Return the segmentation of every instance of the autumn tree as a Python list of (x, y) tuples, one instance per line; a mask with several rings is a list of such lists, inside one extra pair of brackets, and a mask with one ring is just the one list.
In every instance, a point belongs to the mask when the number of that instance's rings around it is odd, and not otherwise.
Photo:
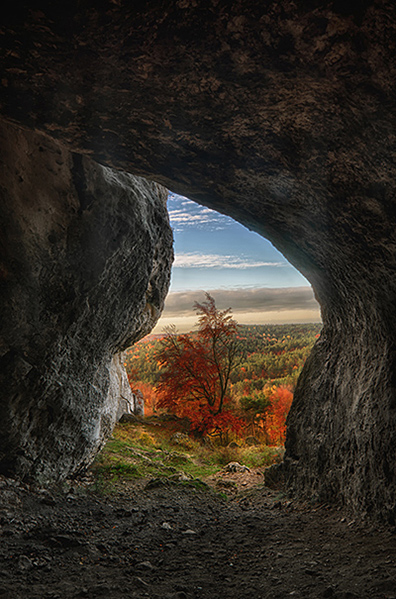
[(191, 423), (192, 429), (202, 434), (221, 432), (227, 429), (237, 430), (240, 424), (238, 419), (229, 409), (229, 396), (230, 376), (237, 363), (237, 323), (232, 318), (230, 308), (222, 311), (216, 308), (215, 299), (206, 292), (206, 300), (202, 304), (195, 302), (194, 308), (198, 316), (197, 333), (179, 335), (174, 327), (170, 327), (161, 343), (161, 348), (157, 356), (161, 366), (160, 382), (157, 388), (158, 406), (166, 408), (180, 417), (187, 417)]
[(265, 425), (270, 445), (284, 445), (286, 434), (286, 421), (288, 413), (290, 409), (293, 398), (293, 394), (291, 390), (285, 387), (273, 387), (269, 399), (270, 404), (265, 417)]

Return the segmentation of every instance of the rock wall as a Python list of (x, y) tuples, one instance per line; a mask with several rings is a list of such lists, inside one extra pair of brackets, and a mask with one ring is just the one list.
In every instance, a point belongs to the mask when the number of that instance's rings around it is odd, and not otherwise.
[[(86, 153), (101, 163), (149, 177), (208, 206), (228, 214), (268, 238), (311, 281), (322, 310), (324, 331), (301, 377), (289, 420), (284, 474), (294, 492), (347, 503), (359, 511), (393, 522), (395, 517), (396, 478), (395, 463), (395, 336), (396, 24), (396, 6), (391, 0), (335, 1), (250, 0), (190, 2), (178, 1), (141, 3), (131, 8), (124, 2), (71, 2), (52, 8), (49, 3), (14, 2), (7, 21), (1, 28), (3, 76), (0, 82), (0, 109), (4, 118), (58, 139), (76, 153)], [(76, 323), (81, 316), (70, 311), (74, 301), (61, 283), (54, 262), (54, 287), (64, 309), (61, 317)], [(78, 261), (79, 218), (70, 216), (72, 263)], [(47, 332), (44, 326), (30, 344), (38, 343), (36, 355), (45, 356)], [(58, 313), (49, 302), (48, 315), (61, 330)], [(28, 270), (20, 289), (29, 289), (32, 274)], [(33, 318), (27, 299), (19, 312)], [(88, 269), (81, 281), (94, 281), (95, 273)], [(45, 271), (46, 257), (37, 257), (37, 268)], [(77, 173), (88, 161), (75, 158)], [(113, 334), (105, 327), (102, 342)], [(102, 311), (109, 295), (103, 294)]]
[(114, 355), (110, 367), (110, 379), (107, 404), (109, 407), (112, 422), (118, 422), (121, 418), (123, 414), (137, 414), (144, 417), (144, 402), (142, 397), (141, 405), (137, 406), (136, 396), (132, 391), (125, 368), (124, 363), (125, 356), (124, 352), (120, 352)]
[(114, 377), (113, 354), (130, 345), (150, 331), (159, 317), (168, 288), (173, 255), (172, 238), (166, 207), (167, 192), (155, 183), (101, 166), (86, 157), (70, 153), (62, 145), (43, 136), (2, 124), (0, 132), (1, 188), (1, 283), (2, 323), (1, 332), (0, 471), (38, 479), (43, 482), (70, 474), (90, 462), (111, 431), (115, 422), (118, 398), (123, 382), (118, 373)]

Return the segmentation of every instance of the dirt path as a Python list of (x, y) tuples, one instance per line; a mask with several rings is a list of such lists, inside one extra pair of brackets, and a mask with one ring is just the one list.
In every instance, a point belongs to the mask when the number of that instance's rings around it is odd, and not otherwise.
[(122, 598), (135, 599), (276, 599), (292, 598), (373, 599), (396, 599), (396, 535), (390, 532), (371, 529), (352, 521), (340, 511), (290, 502), (268, 489), (254, 487), (227, 500), (213, 490), (194, 484), (153, 482), (145, 490), (134, 484), (124, 485), (115, 497), (96, 497), (79, 488), (60, 494), (31, 490), (10, 480), (0, 478), (0, 599)]

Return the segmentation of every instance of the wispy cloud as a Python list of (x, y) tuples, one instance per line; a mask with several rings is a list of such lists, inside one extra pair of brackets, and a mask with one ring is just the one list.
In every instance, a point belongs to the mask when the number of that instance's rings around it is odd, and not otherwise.
[(284, 267), (288, 266), (286, 262), (274, 262), (258, 261), (252, 258), (246, 257), (241, 257), (233, 255), (207, 254), (193, 253), (180, 253), (175, 256), (174, 268), (216, 268), (237, 269), (241, 269), (265, 267)]
[(206, 214), (199, 213), (195, 214), (188, 213), (181, 210), (170, 210), (169, 213), (170, 219), (172, 224), (177, 223), (192, 224), (194, 225), (200, 222), (209, 222), (214, 219), (212, 219)]
[[(231, 307), (233, 312), (237, 316), (238, 312), (274, 312), (304, 310), (313, 311), (318, 314), (318, 306), (311, 287), (295, 287), (291, 288), (280, 288), (224, 289), (214, 290), (210, 292), (215, 299), (217, 306), (221, 309)], [(194, 312), (192, 307), (195, 301), (200, 302), (204, 300), (204, 292), (188, 291), (186, 292), (171, 292), (166, 300), (163, 316), (167, 318), (186, 316), (191, 316)]]
[(215, 211), (200, 205), (186, 198), (173, 194), (169, 194), (168, 207), (171, 225), (179, 231), (186, 227), (195, 227), (204, 226), (209, 230), (213, 228), (220, 230), (230, 225), (229, 219)]

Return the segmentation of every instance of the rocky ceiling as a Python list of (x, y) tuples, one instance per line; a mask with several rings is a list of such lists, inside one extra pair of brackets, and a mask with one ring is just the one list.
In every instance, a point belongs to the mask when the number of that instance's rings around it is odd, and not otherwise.
[[(235, 218), (270, 239), (311, 282), (322, 308), (323, 332), (300, 378), (289, 420), (285, 463), (279, 469), (292, 493), (345, 502), (358, 511), (394, 523), (396, 516), (395, 266), (396, 9), (392, 1), (263, 1), (181, 0), (142, 2), (77, 0), (58, 6), (50, 2), (14, 2), (10, 13), (0, 26), (1, 62), (0, 112), (6, 124), (2, 139), (8, 169), (1, 183), (7, 203), (4, 239), (6, 261), (3, 287), (9, 325), (2, 349), (5, 378), (15, 382), (1, 405), (8, 423), (28, 405), (35, 428), (25, 418), (22, 436), (14, 431), (12, 441), (3, 426), (3, 462), (10, 470), (33, 476), (39, 471), (56, 471), (60, 455), (53, 455), (43, 440), (47, 399), (41, 381), (56, 347), (60, 353), (73, 325), (79, 335), (75, 304), (90, 302), (83, 281), (97, 281), (89, 269), (81, 269), (73, 298), (59, 291), (59, 302), (37, 320), (49, 329), (47, 349), (41, 343), (32, 351), (33, 330), (20, 335), (17, 315), (8, 308), (15, 301), (15, 289), (30, 288), (20, 273), (48, 259), (54, 272), (53, 289), (69, 289), (70, 274), (66, 267), (77, 247), (88, 246), (83, 259), (90, 265), (93, 241), (84, 241), (91, 226), (77, 219), (89, 218), (94, 197), (99, 221), (107, 210), (105, 196), (99, 178), (115, 182), (127, 176), (117, 169), (153, 180)], [(12, 264), (12, 253), (26, 242), (29, 227), (21, 225), (24, 203), (43, 232), (51, 212), (55, 227), (79, 231), (69, 239), (66, 253), (48, 251), (48, 234), (35, 237), (36, 249)], [(160, 201), (146, 195), (144, 201), (154, 206), (147, 230), (153, 259), (139, 288), (141, 295), (161, 254), (169, 269), (170, 251)], [(116, 240), (96, 276), (115, 270), (120, 221), (126, 218), (125, 237), (135, 225), (128, 221), (127, 211), (102, 238)], [(22, 356), (39, 374), (32, 376), (35, 395), (17, 383), (15, 364)], [(59, 476), (87, 461), (68, 438), (72, 460)], [(105, 313), (107, 298), (96, 285), (93, 314)], [(121, 333), (108, 343), (104, 363), (125, 341)], [(163, 280), (155, 299), (146, 302), (160, 311), (167, 286)], [(53, 153), (60, 152), (68, 169), (57, 179)], [(47, 186), (45, 206), (29, 204), (29, 189), (42, 199)], [(69, 396), (79, 395), (72, 383), (77, 375), (74, 367), (64, 375), (70, 382)], [(38, 313), (42, 304), (31, 307), (18, 303), (18, 313)], [(62, 429), (63, 407), (53, 419), (54, 432)], [(125, 327), (125, 307), (117, 312), (117, 331)], [(148, 309), (141, 297), (134, 306), (135, 314)], [(59, 312), (69, 314), (69, 324), (59, 325)], [(22, 196), (16, 183), (20, 176), (27, 186)], [(40, 291), (44, 284), (35, 270), (32, 276)], [(63, 200), (58, 216), (49, 208)], [(14, 195), (19, 208), (14, 215), (11, 208)], [(87, 366), (86, 381), (92, 382), (93, 373)], [(69, 207), (78, 201), (80, 205), (72, 215)], [(48, 147), (45, 163), (40, 147)]]

